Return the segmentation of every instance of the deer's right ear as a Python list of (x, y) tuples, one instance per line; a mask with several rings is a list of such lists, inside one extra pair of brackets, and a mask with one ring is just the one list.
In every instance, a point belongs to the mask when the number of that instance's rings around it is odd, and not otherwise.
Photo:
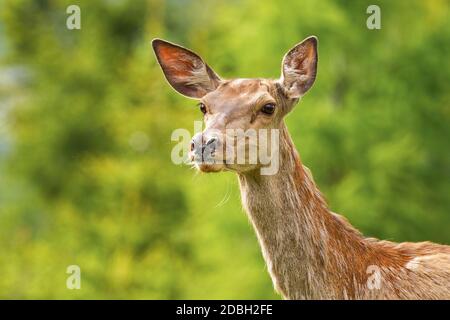
[(221, 81), (219, 77), (197, 54), (185, 48), (160, 39), (153, 39), (152, 45), (158, 61), (167, 80), (174, 89), (180, 93), (191, 98), (195, 98), (199, 99), (209, 92), (215, 90)]
[(308, 91), (315, 81), (316, 75), (318, 58), (317, 51), (317, 39), (314, 35), (307, 38), (293, 48), (284, 56), (282, 64), (282, 77), (280, 81), (282, 84), (287, 95), (291, 98), (299, 98)]

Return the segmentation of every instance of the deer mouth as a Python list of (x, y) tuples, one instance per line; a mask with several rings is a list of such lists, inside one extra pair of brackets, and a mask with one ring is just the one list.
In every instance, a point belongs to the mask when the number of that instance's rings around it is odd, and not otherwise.
[(225, 165), (221, 163), (196, 163), (196, 167), (201, 171), (206, 173), (219, 172), (225, 170)]
[(202, 150), (200, 153), (197, 149), (190, 152), (190, 157), (191, 161), (199, 171), (206, 172), (217, 172), (222, 171), (226, 169), (226, 162), (218, 158), (215, 150)]

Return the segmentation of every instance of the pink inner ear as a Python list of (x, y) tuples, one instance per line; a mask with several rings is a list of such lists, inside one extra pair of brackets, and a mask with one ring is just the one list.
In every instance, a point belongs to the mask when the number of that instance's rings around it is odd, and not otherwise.
[(158, 53), (161, 63), (163, 64), (166, 71), (170, 76), (181, 77), (189, 77), (191, 74), (193, 69), (195, 69), (194, 59), (184, 52), (179, 48), (173, 47), (169, 45), (163, 44), (158, 47)]
[(315, 51), (313, 45), (306, 45), (298, 47), (289, 55), (287, 63), (289, 67), (298, 70), (299, 73), (303, 75), (308, 75), (313, 68), (314, 59)]
[(200, 98), (216, 87), (220, 79), (203, 61), (198, 55), (191, 51), (182, 47), (160, 40), (155, 40), (153, 45), (157, 58), (168, 81), (175, 90), (182, 94), (192, 98)]
[(288, 92), (292, 97), (298, 97), (307, 92), (314, 82), (316, 74), (317, 62), (316, 39), (310, 38), (299, 44), (288, 52), (283, 62), (283, 71), (284, 85)]

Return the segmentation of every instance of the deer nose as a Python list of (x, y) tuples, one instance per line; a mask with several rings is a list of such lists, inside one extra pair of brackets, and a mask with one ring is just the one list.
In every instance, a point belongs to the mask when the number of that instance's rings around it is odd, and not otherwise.
[(219, 139), (216, 137), (209, 137), (205, 143), (203, 138), (207, 138), (203, 135), (200, 134), (195, 136), (194, 137), (191, 142), (190, 147), (191, 151), (194, 153), (195, 157), (199, 159), (206, 160), (213, 158), (216, 150)]
[(191, 141), (190, 150), (197, 154), (202, 150), (203, 144), (203, 136), (200, 132), (200, 134), (196, 134)]
[(210, 146), (215, 148), (215, 145), (218, 139), (215, 137), (210, 138), (206, 143), (205, 146)]
[[(215, 150), (215, 145), (218, 139), (215, 137), (211, 138), (205, 143), (207, 144), (202, 144), (202, 149), (204, 149), (208, 146), (210, 146), (214, 148)], [(191, 142), (190, 147), (190, 151), (194, 151), (196, 144), (195, 140), (193, 139)]]
[(202, 145), (202, 153), (204, 158), (206, 158), (213, 157), (216, 150), (218, 140), (216, 137), (212, 137), (208, 139), (207, 142)]

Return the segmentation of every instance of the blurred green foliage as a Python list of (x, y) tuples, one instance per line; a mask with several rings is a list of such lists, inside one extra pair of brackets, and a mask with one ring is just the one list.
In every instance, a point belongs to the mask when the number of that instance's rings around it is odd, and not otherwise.
[[(253, 231), (240, 205), (238, 186), (234, 174), (199, 175), (185, 166), (175, 166), (170, 160), (172, 130), (183, 127), (193, 131), (193, 120), (202, 119), (193, 102), (180, 96), (168, 87), (151, 51), (150, 40), (156, 36), (185, 45), (200, 53), (222, 77), (278, 77), (283, 53), (310, 34), (319, 36), (319, 71), (315, 86), (286, 120), (304, 162), (310, 168), (333, 210), (343, 214), (367, 235), (397, 241), (428, 240), (450, 244), (450, 155), (449, 151), (450, 89), (450, 18), (448, 1), (263, 1), (113, 0), (93, 1), (7, 0), (0, 3), (0, 162), (0, 298), (143, 298), (147, 299), (182, 298), (276, 298)], [(366, 29), (366, 8), (370, 3), (381, 6), (382, 30)], [(66, 6), (77, 3), (81, 8), (82, 30), (66, 29)], [(82, 290), (66, 289), (66, 266), (74, 264), (81, 266)]]

